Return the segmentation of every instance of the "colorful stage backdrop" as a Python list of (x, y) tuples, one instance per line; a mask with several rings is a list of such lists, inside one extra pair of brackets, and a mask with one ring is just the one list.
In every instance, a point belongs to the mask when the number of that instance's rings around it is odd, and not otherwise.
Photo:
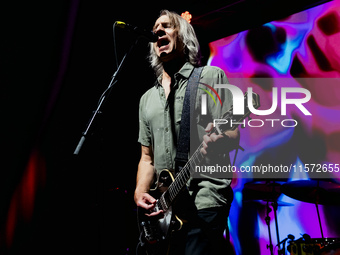
[[(269, 116), (253, 116), (254, 121), (241, 130), (241, 146), (245, 148), (245, 152), (239, 151), (236, 163), (237, 168), (256, 166), (286, 166), (297, 170), (279, 177), (278, 182), (280, 184), (299, 179), (307, 180), (315, 177), (330, 178), (339, 183), (340, 175), (338, 168), (340, 161), (340, 22), (340, 1), (336, 0), (321, 5), (273, 22), (210, 43), (211, 53), (209, 64), (223, 69), (227, 75), (230, 83), (239, 87), (245, 92), (250, 85), (261, 98), (261, 110), (269, 109), (272, 104), (273, 87), (278, 89), (278, 108)], [(271, 254), (266, 244), (269, 244), (268, 229), (265, 221), (267, 204), (262, 201), (254, 201), (257, 197), (248, 197), (244, 188), (245, 182), (258, 181), (251, 172), (236, 175), (233, 181), (234, 197), (229, 220), (231, 241), (237, 254)], [(319, 223), (315, 204), (299, 201), (283, 194), (277, 199), (286, 206), (279, 206), (277, 212), (280, 240), (286, 238), (288, 234), (293, 234), (297, 240), (305, 233), (314, 238), (321, 238)], [(310, 92), (312, 98), (302, 106), (312, 115), (306, 115), (296, 105), (287, 105), (287, 115), (281, 115), (280, 95), (283, 87), (290, 87), (304, 88)], [(340, 206), (319, 205), (324, 237), (340, 238)], [(274, 217), (273, 212), (269, 213), (273, 244), (277, 245)], [(316, 173), (318, 166), (324, 166), (328, 176)], [(306, 95), (292, 93), (290, 98), (302, 98)], [(267, 121), (274, 118), (280, 121)], [(306, 172), (306, 163), (310, 170)], [(277, 255), (277, 246), (273, 251)], [(315, 167), (312, 175), (311, 166)], [(292, 120), (283, 123), (284, 119)]]

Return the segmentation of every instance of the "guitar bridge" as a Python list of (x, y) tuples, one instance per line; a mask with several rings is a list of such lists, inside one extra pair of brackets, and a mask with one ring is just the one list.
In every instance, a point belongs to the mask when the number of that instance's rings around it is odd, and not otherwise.
[(160, 234), (157, 228), (157, 224), (154, 222), (148, 221), (144, 221), (140, 224), (143, 230), (144, 234), (144, 236), (147, 242), (151, 244), (158, 242), (161, 238)]

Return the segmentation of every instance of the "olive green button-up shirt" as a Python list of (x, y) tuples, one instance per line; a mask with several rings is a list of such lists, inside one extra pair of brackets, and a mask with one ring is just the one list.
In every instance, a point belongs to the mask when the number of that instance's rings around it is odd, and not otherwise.
[[(173, 169), (175, 161), (177, 140), (179, 133), (184, 98), (188, 80), (194, 68), (190, 63), (186, 63), (174, 77), (175, 79), (168, 98), (166, 98), (165, 92), (161, 84), (161, 75), (157, 80), (156, 84), (151, 88), (141, 97), (139, 109), (139, 137), (138, 141), (144, 146), (150, 146), (154, 155), (154, 166), (157, 173), (164, 169)], [(190, 185), (194, 180), (188, 182), (189, 189), (194, 196), (195, 204), (198, 209), (217, 207), (227, 205), (229, 201), (226, 194), (231, 182), (230, 179), (213, 178), (209, 175), (203, 176), (199, 179), (194, 181), (195, 185)], [(207, 125), (215, 119), (220, 118), (224, 112), (230, 109), (232, 100), (231, 93), (226, 89), (215, 89), (221, 98), (223, 105), (217, 104), (209, 97), (207, 101), (207, 114), (201, 115), (201, 95), (206, 92), (202, 89), (207, 89), (205, 85), (200, 84), (201, 89), (197, 90), (195, 113), (197, 113), (197, 125), (199, 137), (202, 140)], [(228, 83), (226, 75), (220, 68), (211, 66), (205, 66), (201, 72), (200, 82), (208, 85), (214, 87), (215, 84), (224, 84)], [(228, 156), (223, 164), (227, 165), (231, 163)], [(190, 148), (191, 151), (197, 148)]]

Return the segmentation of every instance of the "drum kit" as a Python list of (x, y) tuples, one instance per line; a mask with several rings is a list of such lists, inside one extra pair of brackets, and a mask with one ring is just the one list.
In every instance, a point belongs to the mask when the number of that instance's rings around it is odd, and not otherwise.
[[(319, 205), (333, 205), (340, 206), (340, 184), (338, 184), (328, 180), (298, 180), (285, 182), (269, 180), (245, 183), (243, 191), (243, 202), (254, 202), (266, 205), (266, 214), (265, 221), (268, 227), (269, 243), (266, 248), (270, 249), (271, 255), (274, 255), (274, 248), (271, 235), (270, 220), (269, 213), (273, 211), (275, 222), (276, 234), (278, 250), (278, 254), (281, 255), (285, 254), (286, 242), (288, 242), (287, 249), (291, 255), (340, 255), (340, 238), (325, 238), (323, 232), (323, 225), (320, 216), (319, 209)], [(320, 230), (321, 238), (312, 238), (307, 234), (296, 240), (293, 235), (288, 235), (288, 237), (280, 241), (277, 213), (278, 206), (293, 206), (293, 204), (277, 200), (283, 194), (299, 201), (315, 204)]]

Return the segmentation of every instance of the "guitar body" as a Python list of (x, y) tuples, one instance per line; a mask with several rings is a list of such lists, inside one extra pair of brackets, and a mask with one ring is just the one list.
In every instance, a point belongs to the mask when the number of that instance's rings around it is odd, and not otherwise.
[[(148, 255), (167, 255), (169, 248), (169, 240), (172, 232), (182, 229), (183, 222), (174, 214), (172, 206), (167, 207), (167, 209), (161, 208), (162, 204), (159, 199), (158, 202), (155, 207), (153, 211), (155, 212), (160, 210), (164, 210), (164, 214), (162, 218), (156, 218), (145, 216), (146, 210), (137, 207), (138, 225), (141, 236), (141, 241)], [(174, 180), (172, 173), (166, 169), (160, 172), (156, 185), (156, 189), (150, 190), (150, 195), (156, 199), (160, 198), (163, 193), (168, 190), (168, 188)]]

